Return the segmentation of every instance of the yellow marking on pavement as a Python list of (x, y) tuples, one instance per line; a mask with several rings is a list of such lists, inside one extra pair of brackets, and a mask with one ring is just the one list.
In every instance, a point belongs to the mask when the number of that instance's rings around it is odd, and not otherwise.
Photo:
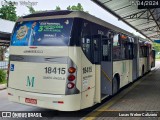
[(145, 76), (137, 81), (132, 85), (128, 88), (123, 90), (123, 91), (112, 98), (106, 103), (102, 105), (96, 109), (95, 110), (84, 117), (81, 119), (86, 120), (95, 120), (96, 118), (97, 117), (101, 115), (99, 114), (101, 114), (105, 111), (112, 111), (108, 109), (117, 102), (128, 93), (139, 84), (149, 75), (147, 75)]

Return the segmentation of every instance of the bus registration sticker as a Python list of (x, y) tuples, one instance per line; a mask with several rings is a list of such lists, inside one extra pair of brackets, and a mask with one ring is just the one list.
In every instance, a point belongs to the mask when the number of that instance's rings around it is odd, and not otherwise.
[(37, 104), (37, 99), (25, 98), (25, 101), (26, 103)]

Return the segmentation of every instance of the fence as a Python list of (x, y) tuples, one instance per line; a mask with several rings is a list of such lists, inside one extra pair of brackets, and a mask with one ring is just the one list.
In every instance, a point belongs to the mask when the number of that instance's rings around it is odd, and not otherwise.
[(0, 61), (0, 69), (6, 70), (8, 67), (8, 61)]

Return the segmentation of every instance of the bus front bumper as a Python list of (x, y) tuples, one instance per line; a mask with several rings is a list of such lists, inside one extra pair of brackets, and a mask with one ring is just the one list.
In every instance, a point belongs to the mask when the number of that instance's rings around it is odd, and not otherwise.
[[(8, 99), (11, 101), (23, 104), (34, 106), (50, 109), (62, 111), (73, 111), (80, 110), (80, 106), (81, 94), (65, 95), (57, 95), (47, 94), (35, 93), (23, 91), (10, 88), (7, 88), (8, 94)], [(30, 101), (26, 101), (26, 99), (32, 100)]]

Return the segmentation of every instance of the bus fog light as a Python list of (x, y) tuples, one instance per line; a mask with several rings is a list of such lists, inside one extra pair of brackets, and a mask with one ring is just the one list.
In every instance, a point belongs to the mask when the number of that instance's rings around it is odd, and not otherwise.
[(72, 89), (75, 85), (75, 84), (70, 82), (70, 83), (67, 84), (68, 89)]

